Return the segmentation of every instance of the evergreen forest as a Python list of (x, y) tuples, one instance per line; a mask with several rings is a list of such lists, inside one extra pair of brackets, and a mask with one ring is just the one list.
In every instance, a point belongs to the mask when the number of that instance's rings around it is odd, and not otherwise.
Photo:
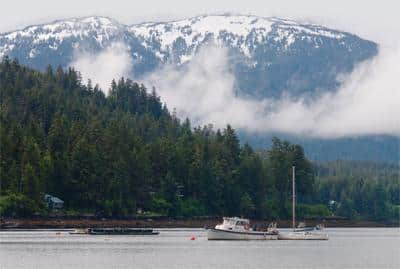
[(211, 124), (206, 126), (192, 126), (189, 119), (181, 120), (162, 102), (155, 89), (149, 89), (128, 79), (122, 78), (112, 81), (107, 95), (90, 81), (84, 83), (79, 72), (71, 68), (67, 69), (48, 67), (45, 72), (36, 71), (6, 57), (0, 64), (0, 216), (13, 217), (47, 216), (54, 213), (44, 203), (44, 194), (51, 194), (65, 201), (63, 214), (75, 216), (89, 213), (99, 217), (122, 218), (144, 216), (192, 217), (201, 216), (230, 216), (235, 215), (261, 219), (289, 219), (291, 215), (291, 176), (292, 166), (296, 166), (296, 182), (298, 203), (297, 214), (301, 217), (320, 218), (338, 216), (354, 219), (398, 219), (400, 206), (399, 165), (341, 161), (325, 163), (313, 163), (307, 159), (301, 146), (273, 137), (271, 147), (260, 150), (240, 141), (235, 130), (229, 125), (221, 129), (214, 128)]

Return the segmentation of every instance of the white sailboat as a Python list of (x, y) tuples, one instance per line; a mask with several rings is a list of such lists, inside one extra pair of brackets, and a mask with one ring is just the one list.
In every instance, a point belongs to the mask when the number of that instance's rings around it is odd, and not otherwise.
[(295, 203), (296, 199), (295, 190), (295, 168), (293, 165), (292, 170), (292, 176), (293, 174), (292, 183), (292, 225), (293, 231), (284, 233), (280, 232), (278, 236), (279, 241), (280, 240), (327, 240), (329, 239), (328, 234), (324, 231), (322, 226), (320, 225), (310, 228), (300, 228), (296, 229), (295, 210)]

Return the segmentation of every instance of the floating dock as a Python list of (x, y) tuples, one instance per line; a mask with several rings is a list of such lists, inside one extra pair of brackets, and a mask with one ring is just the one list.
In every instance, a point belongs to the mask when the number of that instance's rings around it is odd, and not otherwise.
[(92, 228), (76, 229), (68, 233), (73, 234), (81, 234), (100, 235), (157, 235), (160, 233), (157, 231), (153, 231), (153, 229), (151, 228), (121, 228), (118, 227), (114, 228)]
[(155, 231), (154, 232), (152, 228), (88, 228), (86, 233), (93, 235), (158, 235), (159, 233), (160, 232)]

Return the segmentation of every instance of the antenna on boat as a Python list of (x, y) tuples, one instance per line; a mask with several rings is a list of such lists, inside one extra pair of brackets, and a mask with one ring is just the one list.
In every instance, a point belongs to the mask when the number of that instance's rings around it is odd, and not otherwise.
[(292, 226), (294, 232), (295, 230), (295, 166), (292, 166), (292, 177), (293, 175), (292, 182)]

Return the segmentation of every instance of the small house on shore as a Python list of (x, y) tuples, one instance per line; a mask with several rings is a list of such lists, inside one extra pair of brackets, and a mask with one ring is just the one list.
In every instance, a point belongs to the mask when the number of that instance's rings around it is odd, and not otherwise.
[(64, 201), (57, 197), (53, 196), (49, 194), (45, 194), (44, 197), (44, 199), (47, 205), (50, 209), (62, 209), (64, 205)]

